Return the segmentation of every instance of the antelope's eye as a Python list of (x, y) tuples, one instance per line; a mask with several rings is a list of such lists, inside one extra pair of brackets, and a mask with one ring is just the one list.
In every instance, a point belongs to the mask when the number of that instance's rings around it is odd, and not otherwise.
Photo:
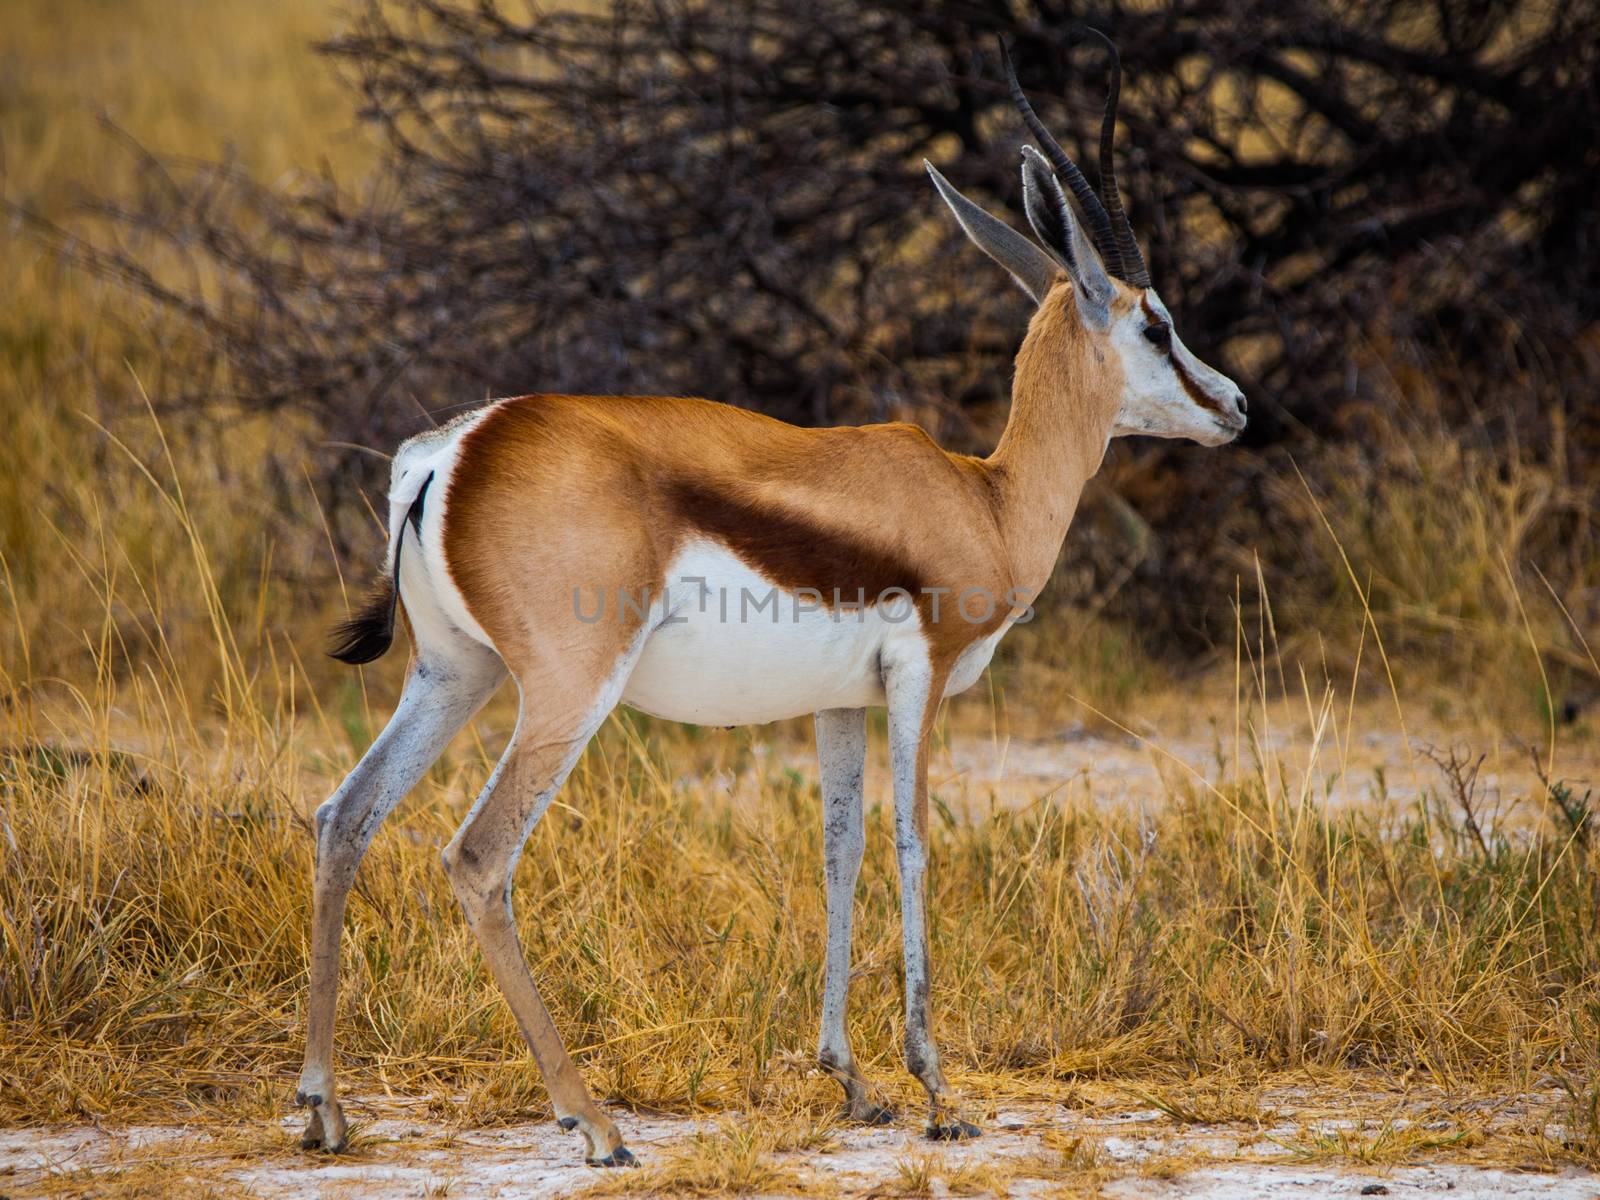
[(1160, 322), (1147, 326), (1143, 331), (1144, 337), (1161, 351), (1168, 352), (1171, 348), (1171, 325), (1165, 322)]

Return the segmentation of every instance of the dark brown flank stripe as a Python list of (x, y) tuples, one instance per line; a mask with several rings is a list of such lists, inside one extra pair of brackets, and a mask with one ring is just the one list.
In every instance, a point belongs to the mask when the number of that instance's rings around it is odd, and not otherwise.
[(904, 589), (913, 598), (918, 598), (925, 581), (918, 568), (890, 552), (840, 530), (819, 525), (799, 513), (767, 504), (754, 503), (685, 480), (668, 486), (669, 501), (685, 523), (716, 540), (775, 585), (791, 593), (814, 588), (831, 607), (837, 599), (847, 604), (858, 603), (863, 592), (869, 605), (890, 589)]
[(902, 589), (913, 601), (936, 661), (951, 664), (964, 648), (997, 629), (1011, 609), (1009, 598), (981, 587), (962, 604), (963, 586), (940, 587), (908, 560), (839, 529), (817, 524), (799, 513), (773, 505), (751, 502), (686, 480), (667, 485), (668, 499), (684, 523), (718, 542), (777, 587), (793, 594), (813, 588), (827, 608), (844, 612), (874, 605), (895, 589)]
[[(1179, 359), (1174, 355), (1169, 354), (1169, 360), (1176, 376), (1188, 396), (1200, 407), (1223, 416), (1228, 414), (1222, 403), (1203, 390), (1198, 383), (1190, 375)], [(1147, 297), (1141, 297), (1141, 307), (1145, 315), (1153, 322), (1162, 322), (1166, 320), (1151, 307)]]

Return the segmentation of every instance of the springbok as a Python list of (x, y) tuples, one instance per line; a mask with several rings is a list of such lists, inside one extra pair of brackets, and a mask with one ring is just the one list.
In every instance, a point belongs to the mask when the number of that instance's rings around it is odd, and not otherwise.
[[(520, 948), (510, 905), (513, 870), (524, 844), (592, 735), (619, 702), (674, 721), (733, 726), (815, 714), (824, 827), (827, 927), (819, 1064), (842, 1085), (849, 1117), (874, 1124), (892, 1119), (855, 1063), (846, 1027), (853, 896), (864, 847), (865, 709), (887, 706), (904, 953), (906, 1065), (930, 1096), (929, 1137), (962, 1139), (979, 1133), (946, 1083), (930, 1027), (925, 897), (928, 740), (940, 699), (970, 687), (1049, 578), (1081, 493), (1115, 435), (1140, 434), (1226, 444), (1245, 427), (1242, 390), (1186, 350), (1151, 282), (1116, 189), (1112, 158), (1120, 68), (1114, 50), (1101, 138), (1099, 196), (1033, 113), (1005, 56), (1013, 101), (1045, 152), (1024, 146), (1021, 171), (1031, 240), (977, 206), (926, 163), (932, 182), (970, 239), (1007, 271), (1037, 305), (1016, 358), (1008, 425), (987, 459), (946, 452), (914, 424), (805, 429), (705, 399), (536, 395), (496, 401), (402, 444), (392, 463), (385, 572), (373, 600), (340, 630), (332, 654), (349, 663), (369, 662), (389, 649), (399, 606), (411, 636), (410, 666), (394, 715), (340, 788), (318, 810), (306, 1053), (296, 1101), (312, 1110), (303, 1144), (341, 1150), (347, 1137), (331, 1064), (341, 920), (354, 873), (378, 826), (509, 673), (519, 687), (520, 711), (510, 743), (441, 859), (454, 891), (541, 1070), (560, 1126), (582, 1133), (591, 1165), (634, 1163), (613, 1121), (590, 1097), (537, 990)], [(1062, 181), (1081, 206), (1087, 232), (1072, 211)]]

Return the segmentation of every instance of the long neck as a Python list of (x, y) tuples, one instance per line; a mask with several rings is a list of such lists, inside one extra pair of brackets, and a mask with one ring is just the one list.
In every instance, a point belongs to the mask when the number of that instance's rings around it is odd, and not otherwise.
[(1121, 390), (1120, 369), (1084, 328), (1070, 296), (1057, 291), (1036, 311), (1017, 357), (1008, 422), (994, 452), (985, 461), (996, 496), (999, 523), (1017, 585), (1033, 593), (1042, 587), (1052, 570), (1084, 486), (1100, 465), (1114, 421)]

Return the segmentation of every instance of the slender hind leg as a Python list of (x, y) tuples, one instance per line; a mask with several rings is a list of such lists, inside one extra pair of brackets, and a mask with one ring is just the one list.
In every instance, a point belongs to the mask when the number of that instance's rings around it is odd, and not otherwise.
[(827, 907), (827, 942), (818, 1058), (821, 1065), (845, 1090), (848, 1117), (870, 1124), (885, 1124), (893, 1120), (893, 1112), (872, 1099), (872, 1088), (855, 1063), (846, 1026), (846, 1011), (849, 985), (854, 894), (865, 847), (863, 792), (866, 745), (864, 709), (832, 709), (814, 714), (821, 779)]
[[(586, 1140), (586, 1162), (598, 1166), (633, 1165), (636, 1161), (611, 1119), (593, 1101), (563, 1045), (526, 962), (514, 924), (511, 902), (511, 877), (526, 840), (566, 778), (584, 746), (612, 708), (621, 689), (619, 681), (604, 688), (587, 713), (532, 713), (526, 693), (515, 737), (464, 824), (443, 852), (444, 865), (471, 928), (479, 939), (485, 961), (507, 1001), (540, 1069), (560, 1126), (578, 1130)], [(580, 693), (552, 686), (551, 697)]]
[(340, 944), (346, 899), (359, 864), (378, 827), (506, 676), (498, 657), (480, 647), (464, 645), (447, 656), (425, 650), (413, 661), (398, 705), (389, 722), (333, 796), (318, 808), (305, 1058), (296, 1100), (312, 1110), (301, 1144), (339, 1151), (345, 1146), (346, 1124), (335, 1094), (332, 1055)]
[(930, 1101), (929, 1137), (943, 1141), (979, 1136), (980, 1128), (960, 1117), (958, 1097), (951, 1091), (941, 1072), (937, 1047), (932, 1036), (929, 1008), (930, 972), (926, 922), (927, 817), (927, 755), (934, 713), (943, 690), (943, 677), (932, 672), (924, 662), (906, 662), (885, 671), (885, 682), (889, 711), (889, 737), (894, 786), (897, 861), (900, 877), (905, 988), (905, 1060), (908, 1068), (926, 1087)]

